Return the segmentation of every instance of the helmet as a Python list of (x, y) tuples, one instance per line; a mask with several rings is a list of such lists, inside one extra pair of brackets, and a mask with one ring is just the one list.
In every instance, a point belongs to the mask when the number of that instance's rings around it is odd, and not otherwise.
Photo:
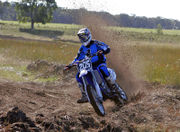
[(81, 42), (84, 46), (88, 46), (91, 40), (92, 40), (92, 36), (90, 30), (87, 28), (83, 28), (79, 30), (77, 34)]

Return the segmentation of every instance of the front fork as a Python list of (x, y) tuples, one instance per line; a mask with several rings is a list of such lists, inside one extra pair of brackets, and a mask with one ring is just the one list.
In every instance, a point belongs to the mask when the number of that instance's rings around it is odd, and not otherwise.
[(89, 85), (88, 82), (84, 76), (83, 75), (82, 79), (84, 87), (85, 92), (89, 102), (90, 102), (89, 95), (88, 97), (87, 90), (87, 85)]
[[(91, 85), (93, 89), (94, 87), (95, 89), (97, 94), (98, 100), (103, 101), (103, 96), (100, 88), (98, 82), (97, 84), (96, 78), (93, 72), (91, 72), (92, 78), (92, 80), (88, 80), (87, 77), (89, 76), (83, 76), (82, 79), (84, 85), (85, 91), (89, 101), (90, 102), (87, 92), (87, 85)], [(89, 79), (91, 79), (90, 77)]]

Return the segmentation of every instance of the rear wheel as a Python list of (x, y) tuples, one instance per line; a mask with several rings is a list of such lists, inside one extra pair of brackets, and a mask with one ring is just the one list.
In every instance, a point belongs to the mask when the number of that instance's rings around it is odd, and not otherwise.
[(95, 88), (91, 87), (93, 86), (88, 85), (87, 88), (87, 93), (90, 100), (91, 105), (92, 105), (95, 111), (98, 115), (103, 116), (105, 115), (105, 110), (104, 109), (103, 102), (99, 99), (96, 91)]

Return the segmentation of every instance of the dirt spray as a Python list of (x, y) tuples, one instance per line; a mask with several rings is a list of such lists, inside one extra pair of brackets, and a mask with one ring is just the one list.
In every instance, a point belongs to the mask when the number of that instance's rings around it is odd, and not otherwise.
[(130, 64), (135, 57), (134, 53), (129, 53), (133, 50), (129, 49), (132, 47), (130, 46), (126, 46), (126, 40), (121, 35), (114, 32), (108, 25), (110, 25), (108, 21), (105, 20), (101, 17), (95, 14), (85, 13), (86, 14), (81, 14), (80, 20), (82, 25), (84, 25), (84, 27), (88, 27), (92, 33), (93, 39), (99, 40), (104, 42), (108, 44), (110, 46), (111, 50), (110, 54), (108, 54), (107, 59), (108, 67), (113, 68), (115, 71), (117, 75), (117, 81), (122, 87), (126, 92), (128, 95), (129, 99), (131, 99), (138, 94), (143, 91), (143, 85), (142, 83), (137, 77), (131, 68), (132, 67), (129, 66), (134, 64)]

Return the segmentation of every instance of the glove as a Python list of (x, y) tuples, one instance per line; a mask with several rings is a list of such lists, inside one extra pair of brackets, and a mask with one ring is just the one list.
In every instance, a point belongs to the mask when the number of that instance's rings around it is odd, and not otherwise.
[(103, 53), (103, 51), (101, 50), (98, 51), (98, 56), (101, 56)]
[(64, 70), (68, 70), (73, 66), (70, 64), (66, 66), (65, 65)]

